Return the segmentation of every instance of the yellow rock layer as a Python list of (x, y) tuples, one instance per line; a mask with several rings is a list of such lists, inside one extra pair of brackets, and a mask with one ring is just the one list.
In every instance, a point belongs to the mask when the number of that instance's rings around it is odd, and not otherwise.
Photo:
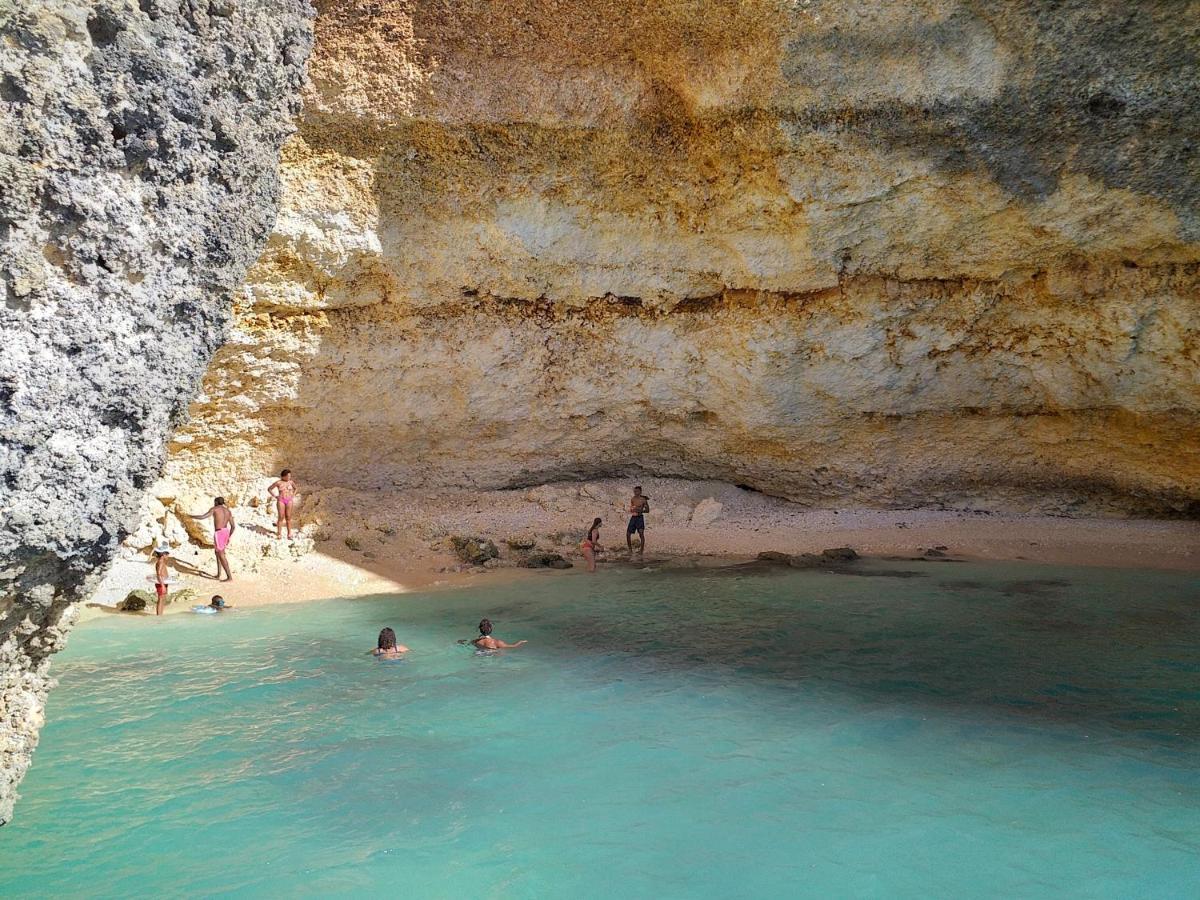
[[(723, 479), (812, 504), (929, 505), (1195, 515), (1200, 507), (1200, 254), (1186, 194), (1141, 158), (1096, 157), (1089, 129), (1116, 91), (1105, 82), (1051, 124), (1060, 83), (1093, 49), (1011, 13), (973, 3), (675, 2), (361, 2), (319, 3), (318, 39), (299, 133), (284, 152), (285, 197), (275, 232), (246, 286), (233, 331), (172, 447), (169, 476), (208, 491), (231, 491), (286, 463), (319, 485), (493, 487), (638, 472)], [(1109, 140), (1121, 123), (1096, 123), (1095, 141)]]

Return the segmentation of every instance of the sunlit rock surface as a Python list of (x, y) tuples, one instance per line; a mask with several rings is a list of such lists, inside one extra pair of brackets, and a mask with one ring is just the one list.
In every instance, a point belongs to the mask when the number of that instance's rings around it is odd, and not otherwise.
[(311, 33), (307, 0), (104, 0), (44, 0), (38, 3), (0, 2), (0, 276), (5, 300), (0, 310), (0, 825), (7, 821), (41, 723), (49, 656), (62, 646), (77, 601), (97, 578), (136, 519), (142, 491), (161, 471), (166, 437), (183, 415), (227, 323), (230, 290), (238, 285), (272, 228), (278, 203), (277, 153), (291, 129)]
[(244, 488), (284, 463), (323, 485), (508, 486), (636, 471), (727, 480), (811, 504), (932, 505), (1110, 514), (1195, 515), (1200, 507), (1200, 357), (1197, 18), (1175, 3), (789, 2), (476, 2), (329, 2), (321, 5), (305, 108), (283, 158), (283, 207), (275, 231), (240, 298), (235, 326), (173, 446), (169, 468), (176, 481), (215, 492)]

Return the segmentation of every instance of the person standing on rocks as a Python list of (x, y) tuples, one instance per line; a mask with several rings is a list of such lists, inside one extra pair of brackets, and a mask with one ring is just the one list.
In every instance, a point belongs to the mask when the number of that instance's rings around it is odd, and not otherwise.
[(633, 552), (632, 537), (635, 532), (639, 535), (639, 555), (644, 555), (645, 543), (645, 525), (644, 516), (650, 509), (649, 498), (642, 494), (642, 486), (636, 486), (629, 504), (630, 519), (627, 528), (627, 544), (630, 556)]
[(291, 470), (286, 468), (281, 471), (279, 479), (268, 488), (268, 494), (276, 500), (277, 510), (277, 539), (282, 537), (283, 529), (286, 523), (288, 540), (293, 540), (293, 523), (292, 519), (293, 507), (297, 499), (298, 488), (291, 476)]
[[(226, 551), (233, 532), (236, 527), (232, 514), (223, 497), (216, 497), (213, 505), (208, 512), (199, 516), (191, 516), (195, 520), (202, 520), (212, 517), (214, 524), (214, 545), (217, 564), (217, 580), (233, 581), (226, 555)], [(221, 577), (224, 570), (225, 578)]]

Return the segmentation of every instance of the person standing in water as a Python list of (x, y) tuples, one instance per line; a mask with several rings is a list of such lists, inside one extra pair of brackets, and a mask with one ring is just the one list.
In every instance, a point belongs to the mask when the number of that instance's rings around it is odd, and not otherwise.
[(154, 581), (156, 596), (156, 615), (162, 616), (164, 610), (165, 600), (167, 595), (170, 576), (168, 567), (169, 545), (163, 544), (158, 545), (154, 551)]
[(377, 648), (372, 651), (373, 656), (387, 658), (396, 658), (409, 651), (408, 647), (398, 644), (396, 635), (393, 629), (385, 626), (378, 635)]
[[(224, 497), (216, 497), (210, 510), (202, 515), (190, 517), (197, 521), (212, 517), (214, 525), (214, 544), (217, 567), (216, 577), (218, 581), (233, 581), (226, 555), (228, 545), (236, 526), (231, 512), (227, 506)], [(225, 577), (221, 578), (223, 570)]]
[(649, 498), (643, 495), (641, 486), (636, 486), (629, 504), (630, 519), (627, 528), (627, 544), (631, 557), (633, 552), (632, 537), (635, 532), (639, 535), (639, 555), (643, 555), (645, 547), (645, 525), (644, 516), (650, 509)]
[(278, 517), (277, 522), (277, 539), (281, 537), (285, 523), (287, 528), (287, 536), (290, 541), (293, 537), (292, 530), (293, 529), (292, 510), (297, 497), (297, 486), (291, 476), (291, 470), (286, 468), (281, 471), (279, 479), (268, 488), (268, 494), (276, 500)]
[(599, 537), (600, 526), (602, 522), (602, 518), (596, 517), (588, 531), (586, 537), (580, 542), (580, 547), (587, 563), (588, 572), (596, 572), (596, 552), (600, 550)]
[(485, 618), (479, 622), (480, 637), (472, 640), (460, 640), (459, 643), (469, 643), (480, 650), (514, 649), (526, 644), (527, 640), (521, 640), (513, 644), (509, 644), (492, 636), (493, 626), (489, 619)]

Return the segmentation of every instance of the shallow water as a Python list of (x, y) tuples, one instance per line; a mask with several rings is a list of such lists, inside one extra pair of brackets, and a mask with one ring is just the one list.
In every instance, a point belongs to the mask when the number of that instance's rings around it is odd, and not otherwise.
[[(782, 570), (615, 572), (547, 577), (479, 590), (320, 603), (207, 616), (92, 621), (79, 629), (55, 667), (61, 682), (14, 823), (0, 831), (0, 896), (349, 895), (532, 897), (1054, 896), (1194, 898), (1200, 872), (1200, 580), (1183, 575), (1002, 565), (918, 564), (864, 566), (874, 577)], [(454, 644), (485, 613), (505, 639), (528, 638), (526, 649), (482, 658)], [(404, 661), (380, 662), (365, 655), (382, 625), (392, 625), (414, 652)]]

